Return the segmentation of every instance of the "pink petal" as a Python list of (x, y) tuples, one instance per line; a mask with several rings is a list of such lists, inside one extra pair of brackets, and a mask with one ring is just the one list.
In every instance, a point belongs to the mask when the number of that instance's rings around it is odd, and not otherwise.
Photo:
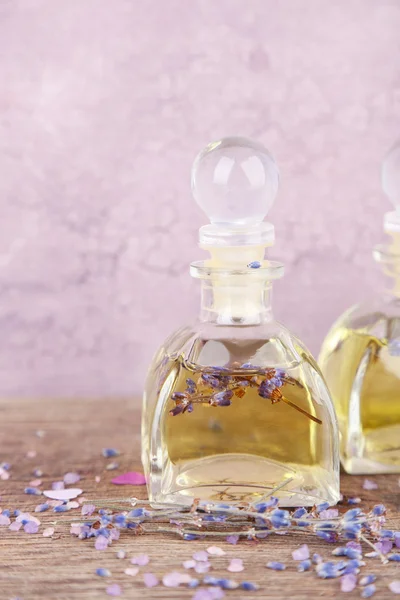
[(208, 561), (208, 553), (205, 551), (197, 551), (192, 555), (193, 559), (197, 561), (204, 562)]
[(131, 564), (142, 566), (144, 566), (148, 564), (150, 560), (148, 555), (144, 554), (141, 554), (136, 556), (131, 559)]
[(165, 575), (162, 580), (164, 586), (167, 587), (179, 587), (181, 580), (182, 575), (180, 573), (176, 572), (172, 572)]
[(127, 472), (116, 477), (111, 480), (111, 483), (118, 485), (145, 485), (146, 481), (145, 477), (142, 473), (138, 472)]
[(133, 567), (125, 569), (124, 573), (127, 575), (131, 576), (135, 576), (138, 574), (139, 570), (139, 568), (137, 567)]
[(209, 570), (211, 566), (211, 563), (207, 562), (197, 562), (194, 568), (195, 572), (200, 574), (207, 573)]
[(59, 490), (64, 489), (64, 482), (62, 481), (57, 481), (52, 483), (52, 490)]
[(43, 495), (51, 499), (56, 500), (68, 500), (73, 499), (82, 494), (83, 490), (78, 488), (69, 488), (71, 489), (48, 490), (43, 491)]
[(182, 564), (185, 569), (190, 569), (195, 567), (196, 565), (196, 561), (194, 560), (187, 560), (182, 563)]
[(207, 553), (213, 556), (222, 556), (226, 554), (226, 552), (221, 548), (216, 546), (212, 546), (208, 548), (207, 549)]
[(297, 549), (292, 552), (292, 556), (294, 560), (300, 561), (304, 560), (309, 559), (310, 555), (308, 545), (304, 544)]
[(22, 523), (20, 522), (15, 521), (11, 523), (9, 527), (9, 530), (14, 531), (20, 531), (18, 530), (22, 527)]
[(318, 516), (319, 516), (320, 519), (327, 520), (332, 519), (338, 517), (339, 513), (338, 509), (334, 508), (330, 508), (320, 512)]
[(75, 501), (71, 501), (67, 503), (68, 510), (69, 509), (75, 509), (80, 507), (80, 506), (79, 502)]
[(366, 479), (365, 478), (363, 485), (363, 489), (368, 490), (373, 490), (378, 489), (378, 484), (373, 481)]
[(5, 515), (1, 514), (0, 515), (0, 526), (8, 526), (12, 523), (11, 522), (10, 518)]
[(384, 540), (379, 542), (375, 543), (375, 548), (383, 554), (387, 554), (392, 549), (393, 545), (393, 543), (389, 540)]
[(39, 529), (39, 525), (36, 523), (32, 521), (27, 521), (29, 522), (24, 525), (24, 531), (29, 534), (35, 534), (37, 533)]
[(122, 593), (121, 587), (117, 584), (111, 584), (106, 588), (106, 592), (108, 595), (116, 597), (116, 596), (120, 596)]
[(349, 573), (351, 574), (346, 574), (341, 577), (341, 591), (344, 592), (352, 592), (356, 587), (357, 581), (357, 577), (355, 574)]
[(239, 540), (239, 536), (237, 535), (229, 535), (231, 536), (227, 536), (226, 541), (231, 544), (234, 545), (236, 545)]
[(50, 528), (46, 528), (43, 532), (43, 537), (51, 537), (54, 533), (55, 529), (52, 527), (48, 527)]
[(81, 512), (83, 516), (88, 516), (92, 515), (96, 508), (94, 504), (85, 504), (82, 506), (82, 510)]
[(64, 477), (64, 483), (67, 485), (72, 485), (77, 483), (80, 481), (80, 477), (79, 474), (71, 472), (67, 473), (66, 473)]
[(38, 487), (42, 484), (42, 480), (40, 479), (34, 479), (36, 480), (32, 480), (29, 484), (29, 486), (34, 487)]
[(400, 594), (400, 580), (394, 580), (388, 586), (392, 593), (396, 594)]
[(95, 545), (96, 550), (105, 550), (108, 546), (108, 539), (104, 536), (100, 535), (96, 538)]
[(229, 565), (228, 567), (228, 571), (233, 572), (240, 572), (244, 570), (243, 562), (242, 559), (236, 558), (235, 558), (231, 560)]
[(143, 576), (144, 584), (146, 587), (151, 588), (156, 586), (159, 584), (159, 580), (158, 579), (154, 574), (150, 573), (145, 573)]

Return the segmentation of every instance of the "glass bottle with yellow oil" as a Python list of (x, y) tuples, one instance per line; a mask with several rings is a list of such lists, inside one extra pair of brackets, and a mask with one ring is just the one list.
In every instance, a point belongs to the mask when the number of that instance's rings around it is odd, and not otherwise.
[(387, 245), (379, 245), (374, 250), (374, 257), (391, 282), (386, 291), (369, 302), (354, 306), (339, 318), (328, 333), (321, 350), (319, 363), (332, 395), (339, 421), (341, 461), (346, 471), (353, 474), (384, 473), (400, 472), (400, 142), (388, 154), (383, 163), (382, 172), (383, 189), (397, 210), (384, 214), (384, 229), (389, 238)]
[[(149, 371), (144, 397), (142, 424), (142, 459), (147, 479), (150, 501), (156, 506), (165, 504), (188, 505), (198, 498), (212, 502), (247, 503), (258, 502), (272, 495), (277, 496), (282, 506), (314, 505), (326, 500), (332, 505), (339, 500), (339, 461), (337, 421), (331, 399), (316, 362), (302, 343), (273, 317), (271, 302), (272, 282), (283, 275), (283, 266), (265, 258), (266, 248), (274, 242), (274, 226), (263, 220), (273, 203), (278, 187), (278, 170), (270, 154), (259, 144), (243, 138), (227, 138), (208, 145), (195, 160), (192, 173), (193, 196), (212, 222), (200, 229), (200, 247), (210, 253), (209, 260), (191, 263), (191, 275), (201, 281), (202, 291), (200, 314), (198, 320), (172, 334), (157, 352)], [(179, 304), (178, 291), (173, 300)]]

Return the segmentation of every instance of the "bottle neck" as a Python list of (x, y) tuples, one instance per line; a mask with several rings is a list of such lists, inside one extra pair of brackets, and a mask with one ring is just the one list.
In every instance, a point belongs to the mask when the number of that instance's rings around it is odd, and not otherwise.
[(396, 298), (400, 298), (400, 232), (395, 231), (391, 232), (386, 231), (390, 236), (389, 244), (376, 246), (374, 250), (374, 258), (380, 265), (384, 274), (391, 279), (386, 291)]
[(272, 284), (271, 280), (256, 280), (250, 281), (246, 275), (240, 276), (236, 275), (232, 277), (222, 278), (216, 277), (203, 279), (201, 283), (201, 303), (200, 320), (204, 322), (210, 322), (220, 325), (237, 325), (241, 326), (258, 325), (269, 321), (273, 318), (271, 306)]

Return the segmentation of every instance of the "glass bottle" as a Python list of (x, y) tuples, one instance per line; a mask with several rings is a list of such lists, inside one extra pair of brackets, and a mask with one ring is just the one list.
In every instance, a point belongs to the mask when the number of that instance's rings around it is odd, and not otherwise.
[(391, 287), (370, 300), (350, 308), (335, 322), (324, 341), (319, 358), (319, 363), (332, 395), (339, 420), (341, 461), (345, 470), (352, 474), (385, 473), (400, 472), (400, 143), (388, 153), (383, 165), (382, 172), (383, 189), (396, 208), (394, 212), (386, 213), (384, 217), (384, 230), (390, 240), (387, 245), (380, 245), (375, 248), (373, 255), (391, 281)]
[(197, 157), (192, 168), (192, 188), (195, 199), (212, 223), (200, 228), (200, 247), (211, 253), (209, 260), (191, 263), (191, 275), (201, 280), (201, 310), (198, 320), (172, 334), (157, 352), (149, 370), (144, 397), (142, 424), (142, 460), (147, 478), (150, 502), (156, 506), (168, 504), (188, 505), (196, 498), (210, 501), (257, 502), (272, 495), (277, 496), (282, 506), (312, 505), (325, 500), (334, 505), (339, 499), (339, 466), (337, 421), (329, 393), (315, 361), (303, 344), (273, 317), (271, 302), (272, 282), (283, 275), (283, 265), (265, 259), (265, 251), (274, 241), (274, 225), (263, 221), (273, 202), (278, 188), (278, 169), (265, 147), (244, 138), (227, 138), (208, 145)]

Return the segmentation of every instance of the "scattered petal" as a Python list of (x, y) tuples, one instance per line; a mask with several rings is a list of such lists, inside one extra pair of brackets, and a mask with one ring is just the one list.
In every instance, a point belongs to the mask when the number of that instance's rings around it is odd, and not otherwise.
[(40, 490), (35, 487), (27, 487), (24, 489), (24, 493), (30, 495), (34, 495), (39, 496), (43, 493)]
[(47, 503), (42, 503), (44, 504), (40, 504), (35, 507), (35, 512), (39, 512), (38, 513), (47, 511), (48, 509), (49, 511), (50, 505)]
[(235, 558), (231, 560), (227, 570), (231, 572), (240, 572), (244, 570), (243, 561), (243, 560), (239, 558)]
[(84, 516), (90, 516), (95, 512), (96, 508), (94, 504), (84, 504), (82, 507), (81, 514)]
[(54, 534), (55, 530), (54, 527), (47, 527), (43, 532), (43, 537), (50, 537)]
[(352, 573), (348, 573), (350, 574), (346, 574), (341, 577), (341, 591), (344, 592), (351, 592), (356, 588), (357, 582), (357, 576)]
[(42, 480), (40, 479), (34, 479), (36, 480), (32, 480), (29, 484), (29, 486), (34, 487), (38, 487), (42, 484)]
[(177, 572), (171, 572), (163, 576), (162, 582), (165, 587), (179, 587), (179, 586), (181, 582), (181, 574)]
[(159, 580), (158, 579), (154, 574), (150, 573), (145, 573), (143, 576), (144, 584), (146, 587), (151, 588), (156, 586), (159, 584)]
[(182, 563), (182, 564), (185, 569), (191, 569), (195, 567), (196, 565), (196, 561), (194, 560), (187, 560)]
[(106, 588), (106, 592), (108, 595), (116, 597), (116, 596), (120, 596), (122, 593), (121, 587), (117, 584), (112, 584)]
[(64, 489), (65, 486), (63, 481), (57, 481), (52, 483), (52, 490), (60, 490)]
[(119, 559), (124, 559), (126, 556), (126, 552), (122, 550), (120, 550), (116, 553), (116, 557)]
[(363, 489), (368, 490), (374, 490), (378, 489), (378, 484), (375, 482), (368, 479), (365, 479), (363, 485)]
[(32, 521), (28, 521), (24, 526), (24, 531), (29, 534), (35, 534), (37, 533), (39, 529), (39, 525), (36, 522)]
[(119, 463), (117, 462), (110, 462), (112, 463), (108, 463), (105, 468), (109, 471), (118, 469), (119, 467)]
[(204, 562), (208, 561), (208, 553), (205, 551), (196, 551), (192, 556), (194, 560)]
[(286, 567), (283, 563), (275, 561), (271, 561), (266, 564), (266, 566), (267, 568), (272, 569), (278, 571), (282, 571), (286, 569)]
[(136, 556), (131, 559), (131, 564), (142, 566), (144, 566), (148, 564), (150, 560), (148, 555), (144, 554), (141, 554)]
[(376, 590), (376, 586), (373, 584), (371, 584), (363, 589), (361, 596), (363, 598), (369, 598), (373, 596), (375, 594)]
[(209, 570), (211, 566), (212, 565), (208, 562), (204, 562), (198, 561), (200, 562), (197, 562), (194, 568), (195, 572), (199, 574), (207, 573)]
[(96, 575), (97, 575), (101, 577), (109, 577), (111, 576), (111, 572), (107, 569), (103, 568), (99, 568), (95, 570)]
[(389, 587), (390, 591), (395, 594), (400, 594), (400, 580), (395, 580), (391, 582), (388, 587)]
[(56, 500), (68, 500), (73, 499), (82, 494), (83, 490), (78, 488), (69, 488), (71, 489), (48, 490), (43, 491), (43, 495), (51, 499)]
[(236, 545), (239, 540), (239, 536), (237, 535), (229, 535), (231, 536), (227, 536), (226, 540), (228, 544), (229, 543), (233, 545)]
[(209, 546), (211, 547), (207, 548), (207, 553), (213, 556), (222, 556), (226, 554), (226, 552), (221, 548), (217, 546)]
[(361, 577), (358, 583), (359, 583), (359, 585), (363, 587), (368, 585), (372, 583), (376, 580), (376, 576), (372, 574), (368, 575)]
[(125, 569), (124, 573), (127, 575), (131, 576), (135, 576), (138, 574), (139, 570), (139, 568), (137, 567), (133, 567)]
[[(15, 521), (11, 523), (9, 527), (9, 530), (14, 531), (19, 531), (19, 530), (22, 526), (22, 522), (19, 522)], [(0, 516), (1, 518), (1, 514)]]
[(103, 457), (108, 458), (115, 457), (120, 455), (120, 451), (116, 449), (112, 448), (103, 448), (102, 453)]
[(128, 472), (118, 476), (111, 480), (111, 483), (118, 485), (145, 485), (146, 481), (145, 477), (142, 473), (138, 472)]
[(98, 535), (95, 542), (95, 546), (96, 550), (105, 550), (108, 546), (108, 540), (105, 536), (101, 535)]
[(3, 514), (0, 514), (0, 526), (9, 526), (11, 522), (10, 518), (7, 516)]
[(69, 472), (65, 474), (64, 479), (64, 484), (68, 485), (72, 485), (77, 483), (79, 482), (81, 478), (79, 474), (73, 472)]
[(307, 544), (304, 544), (297, 549), (292, 552), (292, 556), (294, 560), (300, 561), (304, 560), (309, 559), (310, 555), (309, 549)]

